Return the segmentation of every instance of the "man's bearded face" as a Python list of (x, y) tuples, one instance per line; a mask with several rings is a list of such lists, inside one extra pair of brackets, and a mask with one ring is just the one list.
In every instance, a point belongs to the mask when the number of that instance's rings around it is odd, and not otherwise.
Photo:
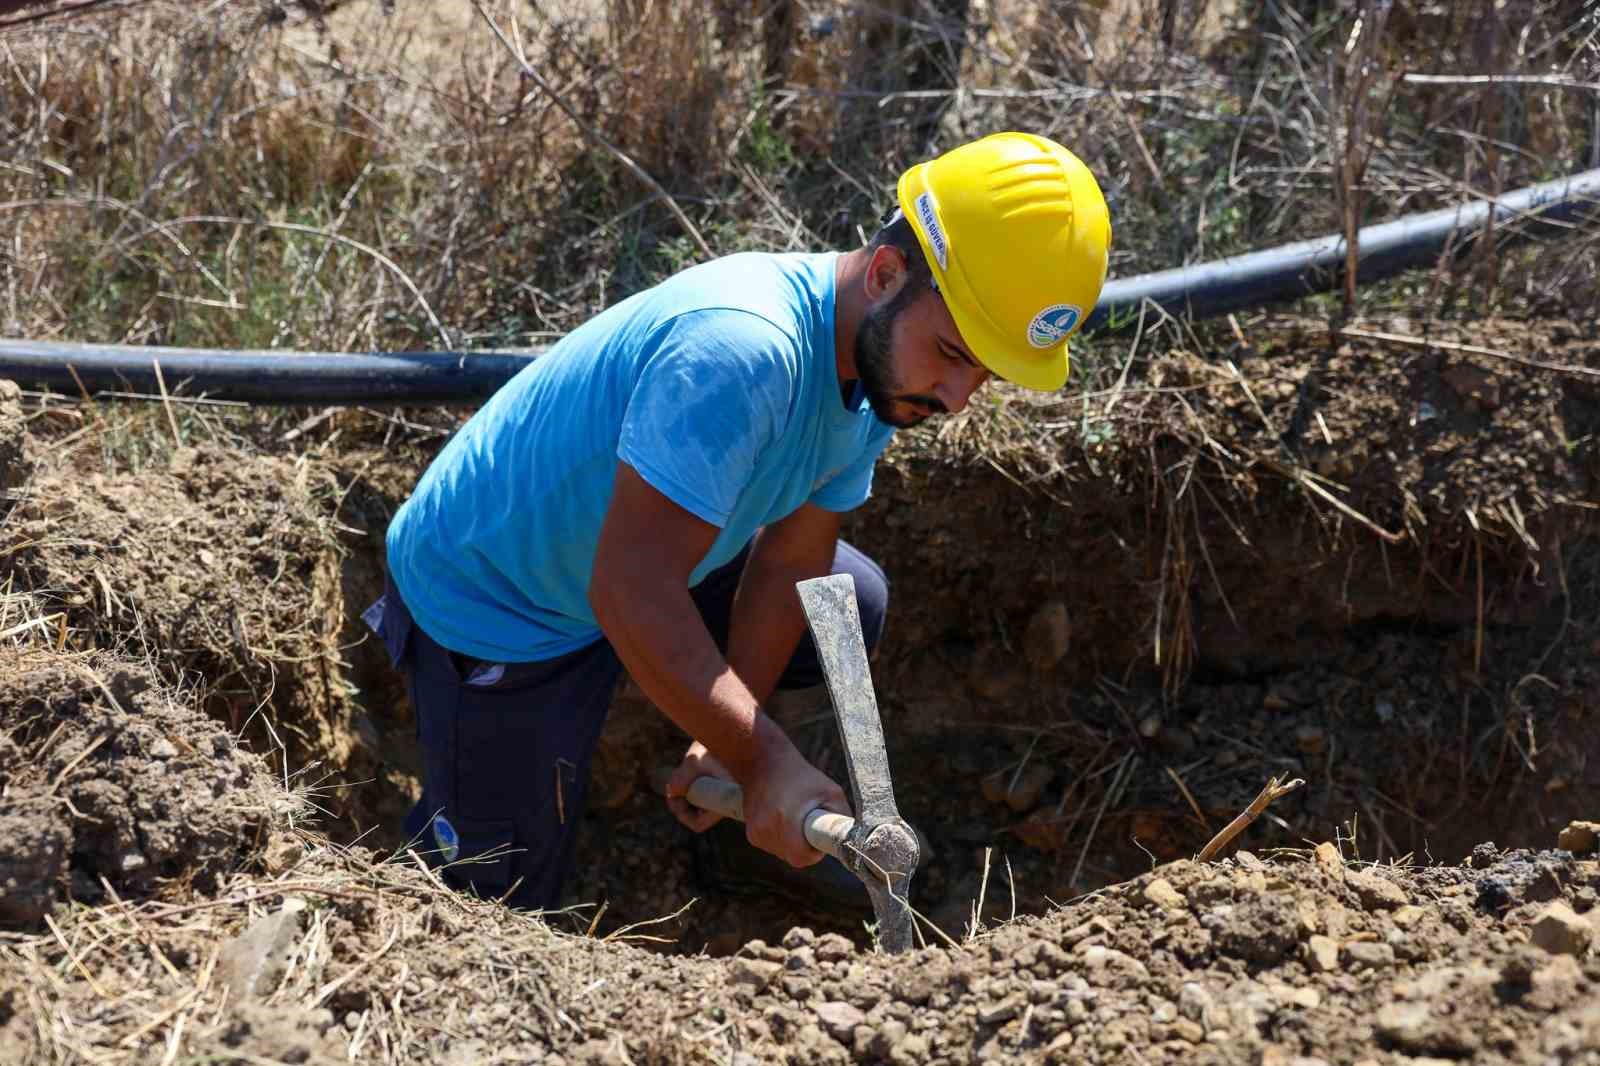
[(881, 421), (897, 428), (910, 428), (933, 414), (946, 413), (947, 406), (935, 396), (904, 392), (894, 364), (894, 339), (896, 320), (923, 294), (929, 291), (923, 285), (907, 282), (893, 297), (869, 308), (861, 321), (855, 340), (855, 358), (857, 373), (875, 416)]

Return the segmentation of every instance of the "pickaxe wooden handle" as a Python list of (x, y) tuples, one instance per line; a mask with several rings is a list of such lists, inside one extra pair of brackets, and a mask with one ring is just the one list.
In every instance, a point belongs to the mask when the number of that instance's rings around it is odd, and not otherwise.
[[(846, 841), (857, 823), (853, 818), (817, 807), (803, 819), (802, 829), (811, 847), (844, 861), (847, 855)], [(692, 806), (738, 820), (744, 821), (742, 789), (736, 783), (704, 775), (690, 784), (685, 797)], [(664, 791), (664, 776), (657, 784), (660, 791)]]

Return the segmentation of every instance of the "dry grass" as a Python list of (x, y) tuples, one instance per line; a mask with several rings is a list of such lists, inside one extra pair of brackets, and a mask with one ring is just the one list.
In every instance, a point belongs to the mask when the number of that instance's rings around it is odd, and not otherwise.
[[(704, 254), (683, 223), (703, 234), (710, 250), (852, 244), (883, 210), (893, 174), (928, 151), (996, 127), (1029, 128), (1058, 137), (1088, 159), (1113, 199), (1118, 235), (1112, 270), (1120, 275), (1221, 255), (1487, 194), (1590, 164), (1593, 93), (1579, 87), (1599, 65), (1592, 13), (1571, 0), (1522, 0), (1511, 6), (1454, 5), (1390, 18), (1382, 34), (1352, 34), (1359, 4), (1273, 5), (1274, 16), (1244, 14), (1227, 3), (1123, 3), (1101, 19), (1079, 6), (999, 2), (983, 26), (928, 3), (857, 3), (829, 12), (794, 0), (760, 22), (743, 6), (628, 0), (586, 5), (448, 5), (431, 21), (405, 3), (388, 15), (376, 0), (338, 4), (321, 28), (295, 8), (278, 20), (241, 1), (193, 9), (155, 0), (102, 17), (43, 23), (6, 33), (0, 165), (0, 303), (7, 333), (91, 340), (339, 350), (532, 343), (564, 332), (598, 308)], [(1497, 285), (1474, 288), (1474, 305), (1540, 306), (1578, 299), (1572, 257), (1521, 253), (1479, 261)], [(1448, 274), (1419, 292), (1398, 284), (1367, 299), (1454, 313), (1468, 288)], [(632, 158), (670, 197), (681, 219), (585, 130)], [(1401, 78), (1426, 66), (1502, 79), (1460, 84)], [(1081, 366), (1092, 389), (1119, 364), (1087, 345)], [(525, 74), (487, 26), (490, 18), (526, 53), (538, 79)]]

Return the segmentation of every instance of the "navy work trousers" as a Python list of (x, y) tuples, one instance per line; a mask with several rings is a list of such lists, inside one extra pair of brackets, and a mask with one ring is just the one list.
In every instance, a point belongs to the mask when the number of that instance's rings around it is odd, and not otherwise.
[[(573, 866), (576, 829), (585, 809), (590, 765), (623, 665), (605, 639), (552, 660), (521, 663), (487, 663), (447, 650), (416, 626), (394, 586), (363, 615), (384, 642), (392, 660), (406, 674), (423, 756), (423, 795), (405, 821), (405, 832), (452, 886), (523, 908), (555, 908)], [(864, 634), (869, 650), (881, 639), (888, 598), (887, 578), (875, 561), (842, 540), (837, 544), (832, 572), (853, 575)], [(718, 647), (726, 650), (733, 601), (749, 548), (707, 577), (690, 593)], [(807, 688), (824, 680), (814, 646), (807, 632), (778, 683), (780, 688)]]

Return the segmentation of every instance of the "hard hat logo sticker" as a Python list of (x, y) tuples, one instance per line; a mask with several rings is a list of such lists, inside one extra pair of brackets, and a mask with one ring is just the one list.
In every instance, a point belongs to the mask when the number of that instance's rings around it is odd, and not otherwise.
[(924, 192), (918, 196), (915, 202), (915, 209), (929, 244), (938, 262), (941, 271), (948, 269), (948, 242), (937, 215), (934, 202), (930, 193)]
[(459, 836), (456, 830), (442, 814), (437, 814), (432, 821), (433, 835), (439, 851), (440, 858), (445, 862), (453, 862), (459, 856), (460, 844)]
[(1063, 303), (1049, 306), (1040, 311), (1031, 321), (1028, 328), (1028, 341), (1032, 346), (1043, 349), (1054, 347), (1066, 339), (1076, 328), (1082, 316), (1081, 309), (1074, 305)]

